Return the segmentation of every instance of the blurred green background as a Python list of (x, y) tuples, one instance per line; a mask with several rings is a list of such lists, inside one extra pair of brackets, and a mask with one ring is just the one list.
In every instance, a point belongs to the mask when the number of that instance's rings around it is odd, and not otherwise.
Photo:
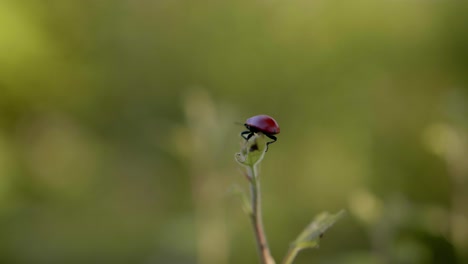
[(238, 198), (230, 192), (233, 185), (248, 187), (233, 157), (239, 149), (241, 124), (249, 116), (265, 113), (275, 117), (282, 129), (278, 142), (272, 145), (261, 167), (265, 225), (273, 255), (280, 260), (295, 237), (319, 211), (347, 209), (347, 215), (325, 235), (320, 249), (301, 252), (296, 263), (304, 263), (468, 263), (468, 5), (461, 1), (333, 1), (271, 0), (245, 1), (125, 0), (39, 1), (0, 0), (0, 263), (13, 264), (34, 263), (198, 263), (202, 264), (257, 263), (258, 259), (250, 224)]

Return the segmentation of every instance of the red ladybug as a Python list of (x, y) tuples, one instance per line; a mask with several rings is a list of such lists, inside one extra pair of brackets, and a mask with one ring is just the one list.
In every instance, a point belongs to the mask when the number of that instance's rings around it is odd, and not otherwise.
[(244, 125), (248, 130), (241, 132), (241, 137), (248, 140), (252, 137), (254, 133), (260, 132), (269, 138), (274, 141), (267, 142), (267, 151), (268, 149), (268, 145), (277, 141), (277, 137), (273, 136), (280, 133), (280, 128), (276, 120), (271, 117), (267, 115), (257, 115), (247, 119)]

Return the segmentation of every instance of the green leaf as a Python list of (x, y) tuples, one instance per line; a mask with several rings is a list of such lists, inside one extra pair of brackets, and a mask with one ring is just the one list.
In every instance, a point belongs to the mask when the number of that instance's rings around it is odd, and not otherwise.
[(244, 166), (253, 167), (257, 165), (263, 158), (265, 154), (267, 148), (266, 144), (267, 144), (266, 136), (261, 133), (256, 133), (247, 141), (243, 139), (243, 144), (240, 152), (235, 154), (235, 158), (238, 163)]
[(232, 185), (228, 192), (232, 194), (240, 197), (242, 201), (242, 206), (243, 210), (247, 215), (251, 215), (252, 213), (252, 209), (248, 196), (244, 190), (238, 185)]
[(300, 251), (304, 249), (311, 248), (315, 248), (319, 247), (320, 238), (322, 237), (325, 232), (329, 228), (339, 220), (346, 213), (342, 210), (335, 214), (329, 214), (328, 212), (324, 212), (315, 217), (315, 218), (300, 234), (297, 238), (291, 245), (289, 250), (284, 259), (282, 263), (285, 264), (292, 264), (295, 258)]
[(335, 214), (331, 214), (327, 212), (324, 212), (315, 217), (315, 219), (304, 229), (293, 243), (292, 246), (300, 249), (311, 248), (315, 248), (319, 246), (320, 239), (323, 234), (342, 217), (343, 217), (346, 211), (342, 210)]

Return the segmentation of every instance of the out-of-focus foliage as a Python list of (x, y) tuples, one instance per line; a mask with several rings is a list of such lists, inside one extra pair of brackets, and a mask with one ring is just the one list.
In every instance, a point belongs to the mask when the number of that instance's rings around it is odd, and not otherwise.
[(234, 124), (256, 114), (271, 114), (279, 123), (282, 131), (262, 162), (262, 176), (265, 225), (273, 255), (280, 260), (291, 242), (317, 212), (345, 208), (350, 212), (323, 238), (320, 249), (301, 252), (296, 263), (468, 263), (468, 55), (468, 5), (459, 1), (300, 1), (126, 0), (38, 1), (0, 0), (0, 263), (191, 263), (216, 264), (257, 262), (255, 245), (248, 218), (243, 214), (240, 202), (228, 195), (231, 184), (246, 184), (233, 158), (239, 147), (241, 126)]

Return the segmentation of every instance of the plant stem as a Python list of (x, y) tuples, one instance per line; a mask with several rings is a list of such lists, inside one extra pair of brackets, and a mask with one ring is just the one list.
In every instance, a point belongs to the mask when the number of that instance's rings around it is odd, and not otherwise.
[(301, 249), (301, 248), (298, 247), (294, 245), (292, 246), (291, 246), (286, 255), (282, 263), (283, 264), (292, 264), (295, 258)]
[(255, 165), (249, 167), (247, 172), (250, 178), (251, 199), (252, 207), (252, 211), (250, 216), (254, 230), (259, 254), (262, 264), (275, 264), (275, 261), (271, 255), (266, 236), (264, 231), (262, 218), (261, 201), (260, 181), (259, 181), (257, 173), (257, 169)]

